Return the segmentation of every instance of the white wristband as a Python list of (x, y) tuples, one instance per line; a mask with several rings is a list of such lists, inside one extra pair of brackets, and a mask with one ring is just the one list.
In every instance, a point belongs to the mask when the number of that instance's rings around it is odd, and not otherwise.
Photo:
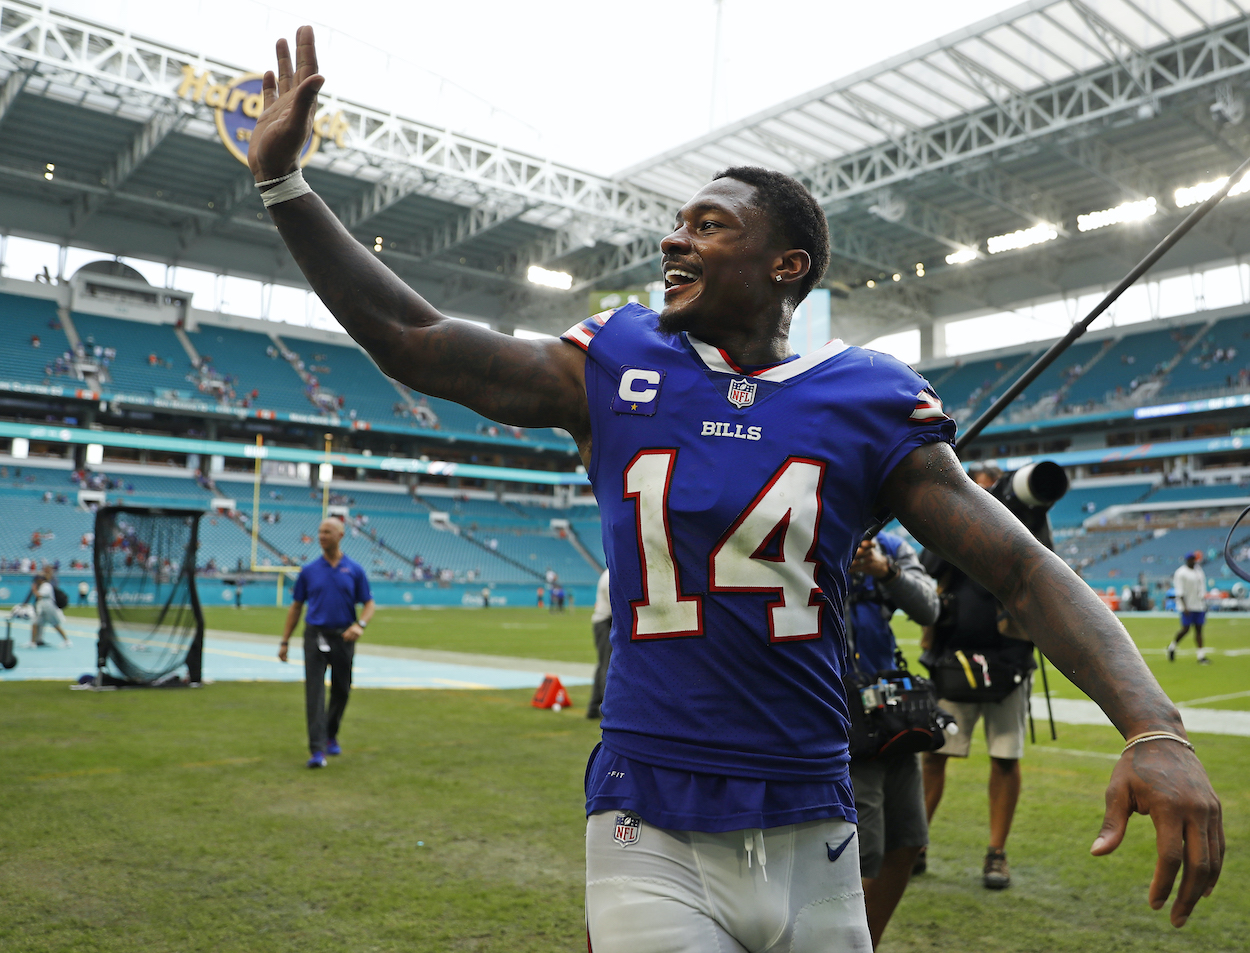
[(265, 208), (297, 198), (312, 191), (303, 178), (302, 171), (297, 170), (270, 190), (260, 193)]

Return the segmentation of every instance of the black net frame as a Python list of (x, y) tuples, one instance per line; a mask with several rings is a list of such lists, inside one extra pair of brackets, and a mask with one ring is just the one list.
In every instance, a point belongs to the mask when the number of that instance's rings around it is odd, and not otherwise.
[(98, 665), (102, 678), (109, 676), (126, 684), (151, 685), (165, 680), (185, 663), (190, 684), (202, 681), (204, 617), (195, 582), (199, 523), (203, 510), (122, 505), (101, 507), (96, 514), (93, 552), (99, 620)]

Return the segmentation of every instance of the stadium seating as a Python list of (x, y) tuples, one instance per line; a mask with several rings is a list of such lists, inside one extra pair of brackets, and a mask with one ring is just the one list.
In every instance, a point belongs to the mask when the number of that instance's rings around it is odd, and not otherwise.
[(355, 410), (359, 419), (381, 422), (412, 420), (395, 414), (395, 405), (403, 403), (401, 396), (372, 361), (363, 352), (352, 346), (339, 345), (288, 338), (283, 338), (283, 344), (304, 362), (306, 371), (316, 377), (321, 388), (344, 400), (342, 414)]
[(1154, 484), (1146, 482), (1105, 486), (1087, 485), (1071, 488), (1065, 496), (1052, 507), (1049, 513), (1052, 525), (1057, 529), (1080, 526), (1087, 518), (1113, 505), (1133, 503), (1142, 500), (1151, 490)]
[(188, 335), (201, 358), (208, 358), (211, 366), (221, 373), (235, 379), (234, 389), (240, 401), (254, 392), (258, 395), (250, 401), (252, 406), (274, 411), (303, 414), (314, 414), (319, 412), (304, 392), (304, 383), (294, 368), (278, 354), (274, 342), (268, 335), (202, 323), (197, 332)]
[[(52, 301), (0, 293), (0, 380), (31, 384), (57, 383), (56, 377), (48, 371), (56, 358), (70, 349), (69, 341), (59, 323), (56, 304)], [(68, 384), (73, 378), (65, 375), (59, 379)], [(32, 346), (32, 341), (37, 338), (41, 344), (38, 348)]]
[[(1242, 371), (1250, 366), (1250, 316), (1223, 319), (1215, 324), (1185, 356), (1170, 373), (1163, 392), (1172, 396), (1178, 396), (1187, 392), (1228, 385), (1229, 377), (1236, 383)], [(1229, 349), (1234, 352), (1230, 357)]]
[(1108, 350), (1089, 374), (1083, 375), (1072, 383), (1065, 396), (1065, 402), (1070, 405), (1079, 405), (1091, 402), (1100, 402), (1132, 392), (1134, 379), (1140, 383), (1163, 368), (1186, 342), (1202, 325), (1195, 325), (1183, 328), (1172, 328), (1127, 334)]
[[(931, 369), (925, 374), (944, 403), (945, 409), (961, 418), (968, 418), (993, 395), (994, 385), (1007, 374), (1017, 368), (1023, 369), (1027, 364), (1020, 355), (1003, 358), (971, 361), (947, 367)], [(1033, 351), (1026, 356), (1031, 359), (1036, 355)]]
[(105, 392), (138, 395), (149, 397), (162, 396), (171, 391), (183, 397), (191, 397), (197, 388), (187, 377), (192, 370), (188, 356), (173, 327), (168, 325), (143, 324), (114, 318), (75, 313), (71, 316), (81, 341), (89, 350), (93, 344), (114, 349), (117, 355), (108, 362), (107, 373), (110, 380), (104, 387)]
[(1145, 500), (1151, 503), (1170, 502), (1182, 502), (1231, 498), (1243, 498), (1250, 497), (1250, 485), (1242, 484), (1222, 483), (1224, 484), (1193, 484), (1186, 486), (1161, 487), (1150, 494)]

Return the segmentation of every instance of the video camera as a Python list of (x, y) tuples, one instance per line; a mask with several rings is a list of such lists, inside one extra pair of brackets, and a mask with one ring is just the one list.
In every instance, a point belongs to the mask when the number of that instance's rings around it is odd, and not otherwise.
[(1069, 480), (1063, 468), (1054, 462), (1043, 460), (1001, 475), (988, 491), (1008, 508), (1029, 530), (1037, 538), (1051, 549), (1050, 531), (1047, 516), (1049, 509), (1065, 495), (1069, 488)]

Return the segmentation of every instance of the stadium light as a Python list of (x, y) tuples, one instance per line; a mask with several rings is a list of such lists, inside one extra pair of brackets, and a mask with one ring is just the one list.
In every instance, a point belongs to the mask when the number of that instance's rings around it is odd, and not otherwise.
[(892, 280), (896, 282), (900, 281), (902, 277), (900, 273), (894, 273), (892, 276)]
[(1054, 226), (1047, 223), (1041, 223), (1030, 228), (991, 237), (987, 239), (987, 251), (991, 254), (996, 254), (1007, 251), (1019, 249), (1047, 242), (1058, 238), (1058, 233)]
[(876, 284), (875, 280), (870, 279), (865, 282), (867, 288), (871, 289), (875, 288)]
[[(1203, 202), (1222, 187), (1229, 179), (1225, 176), (1212, 181), (1188, 187), (1182, 187), (1175, 190), (1174, 201), (1177, 208), (1183, 208)], [(1227, 192), (1229, 197), (1240, 195), (1250, 191), (1250, 174), (1247, 174)]]
[(572, 285), (572, 275), (567, 273), (549, 270), (536, 265), (531, 265), (528, 269), (527, 276), (529, 281), (542, 286), (554, 288), (560, 290), (569, 290)]
[(29, 456), (29, 439), (21, 437), (15, 437), (12, 441), (10, 455), (16, 459), (27, 459)]
[(1085, 232), (1126, 222), (1139, 221), (1157, 213), (1157, 200), (1153, 196), (1145, 199), (1124, 203), (1112, 208), (1082, 214), (1077, 217), (1078, 231)]
[(378, 236), (375, 238), (374, 249), (375, 252), (380, 252), (383, 247), (383, 236)]
[(915, 272), (917, 277), (925, 277), (925, 268), (923, 262), (918, 262), (915, 266)]
[(964, 264), (976, 260), (978, 256), (978, 251), (974, 248), (963, 248), (949, 254), (945, 258), (946, 264), (951, 265)]
[(52, 180), (54, 177), (55, 165), (52, 163), (46, 163), (44, 177), (47, 180)]
[(97, 466), (103, 464), (103, 456), (104, 448), (102, 444), (92, 443), (86, 444), (85, 460), (88, 465)]

